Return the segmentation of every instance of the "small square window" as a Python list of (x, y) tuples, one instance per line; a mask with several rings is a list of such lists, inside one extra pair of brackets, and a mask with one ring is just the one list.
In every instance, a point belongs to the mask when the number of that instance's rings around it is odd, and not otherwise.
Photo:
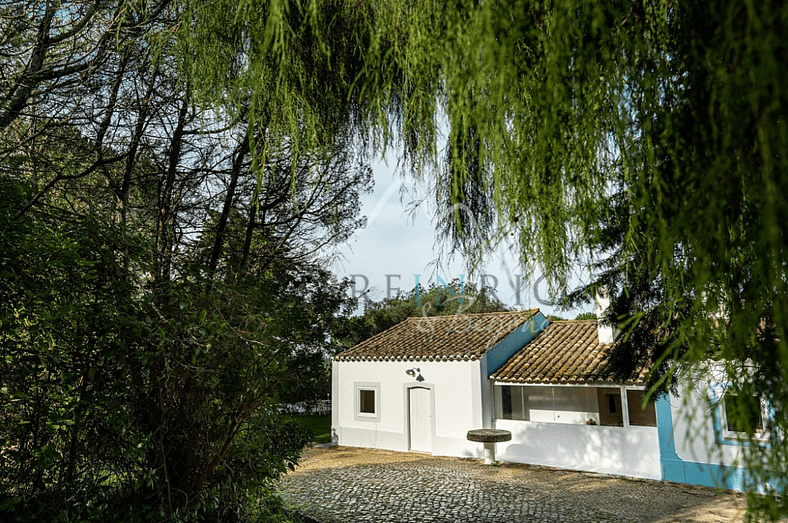
[(381, 408), (380, 401), (380, 384), (369, 382), (355, 382), (354, 387), (355, 400), (354, 398), (355, 408), (354, 417), (357, 421), (372, 422), (380, 421), (380, 412)]
[(374, 415), (376, 411), (375, 406), (375, 390), (363, 389), (359, 389), (359, 412), (363, 414), (370, 414)]
[(725, 430), (724, 437), (733, 438), (745, 435), (751, 429), (757, 437), (762, 432), (764, 428), (763, 419), (763, 404), (759, 396), (745, 396), (728, 393), (724, 397), (723, 403), (724, 421), (723, 426)]

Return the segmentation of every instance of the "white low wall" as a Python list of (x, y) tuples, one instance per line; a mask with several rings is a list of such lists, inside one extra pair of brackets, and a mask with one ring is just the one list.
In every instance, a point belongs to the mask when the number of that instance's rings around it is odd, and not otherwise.
[(588, 471), (652, 479), (661, 479), (661, 471), (658, 432), (656, 427), (613, 427), (594, 425), (575, 425), (498, 419), (495, 428), (512, 431), (512, 441), (497, 444), (496, 459), (503, 461), (541, 465), (567, 469)]

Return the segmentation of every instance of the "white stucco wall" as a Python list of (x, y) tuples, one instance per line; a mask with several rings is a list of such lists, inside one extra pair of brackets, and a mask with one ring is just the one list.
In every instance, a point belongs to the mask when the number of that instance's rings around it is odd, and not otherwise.
[(499, 419), (495, 421), (496, 428), (512, 431), (512, 441), (497, 444), (496, 458), (503, 461), (534, 464), (562, 468), (661, 480), (660, 454), (657, 427), (613, 427), (596, 425), (574, 425), (558, 423), (532, 422)]
[[(482, 445), (466, 441), (467, 430), (483, 427), (482, 384), (488, 386), (486, 378), (482, 378), (481, 361), (453, 362), (344, 362), (333, 362), (332, 389), (332, 429), (337, 444), (341, 445), (404, 451), (409, 451), (408, 430), (408, 387), (428, 387), (432, 390), (433, 414), (432, 454), (465, 457), (482, 457)], [(380, 411), (378, 418), (374, 420), (359, 419), (356, 412), (355, 397), (357, 383), (379, 383)], [(418, 382), (405, 371), (414, 367), (419, 368), (424, 381)], [(485, 401), (491, 401), (487, 393)]]
[[(709, 399), (710, 380), (704, 379), (696, 382), (691, 389), (685, 386), (681, 388), (679, 397), (671, 395), (670, 400), (673, 425), (675, 450), (680, 459), (691, 462), (728, 465), (739, 464), (743, 447), (736, 441), (719, 438), (720, 443), (715, 439), (714, 424), (714, 417), (710, 408)], [(719, 418), (719, 406), (715, 414)]]

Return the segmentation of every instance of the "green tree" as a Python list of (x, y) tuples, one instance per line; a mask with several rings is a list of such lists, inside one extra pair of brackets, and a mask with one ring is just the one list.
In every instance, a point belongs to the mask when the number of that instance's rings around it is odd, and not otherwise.
[(296, 461), (310, 434), (278, 416), (278, 401), (308, 391), (297, 389), (324, 370), (324, 354), (333, 352), (329, 339), (346, 312), (346, 286), (321, 269), (324, 248), (344, 239), (359, 225), (359, 193), (371, 189), (371, 171), (353, 150), (354, 137), (342, 135), (297, 156), (292, 151), (301, 130), (290, 140), (273, 132), (257, 112), (252, 124), (242, 104), (232, 112), (203, 110), (196, 104), (189, 81), (178, 72), (172, 37), (182, 13), (170, 3), (0, 3), (0, 24), (11, 23), (17, 32), (0, 35), (2, 74), (0, 81), (0, 236), (4, 248), (0, 256), (0, 456), (0, 519), (39, 521), (247, 520), (276, 518), (275, 482)]
[[(380, 145), (399, 140), (403, 164), (419, 179), (444, 157), (437, 184), (439, 200), (455, 209), (451, 224), (437, 224), (475, 265), (487, 250), (511, 239), (525, 267), (540, 265), (557, 294), (567, 293), (571, 268), (588, 260), (597, 271), (595, 284), (569, 296), (568, 301), (587, 300), (604, 284), (613, 297), (612, 320), (629, 333), (621, 364), (653, 361), (652, 382), (657, 392), (667, 389), (678, 371), (711, 359), (724, 361), (738, 392), (767, 399), (774, 412), (767, 429), (774, 444), (747, 446), (747, 463), (756, 480), (786, 476), (788, 449), (781, 436), (788, 428), (788, 290), (786, 150), (786, 101), (788, 6), (779, 2), (674, 3), (666, 0), (594, 3), (565, 0), (545, 2), (463, 0), (449, 4), (438, 1), (339, 2), (314, 0), (272, 2), (242, 10), (229, 24), (216, 24), (217, 13), (202, 10), (181, 33), (195, 57), (215, 70), (205, 92), (208, 96), (243, 85), (258, 93), (256, 110), (267, 109), (272, 98), (292, 109), (277, 117), (281, 129), (302, 120), (301, 108), (330, 135), (340, 120)], [(311, 92), (306, 68), (293, 58), (307, 41), (333, 73), (327, 79), (347, 83), (341, 103), (292, 95)], [(250, 64), (240, 79), (219, 77), (223, 63), (213, 50), (224, 44), (223, 55)], [(773, 518), (788, 511), (785, 481), (774, 492), (760, 499)], [(437, 138), (445, 117), (448, 121), (448, 145), (441, 154)], [(258, 89), (249, 84), (259, 78), (268, 80)], [(185, 1), (192, 10), (203, 4)]]
[[(117, 492), (107, 484), (113, 479), (120, 485), (132, 484), (141, 476), (134, 472), (145, 443), (124, 411), (128, 408), (124, 362), (131, 354), (116, 328), (134, 325), (128, 318), (135, 313), (124, 298), (131, 290), (120, 265), (110, 253), (122, 245), (122, 238), (93, 215), (63, 222), (46, 218), (13, 218), (19, 204), (32, 193), (24, 184), (1, 178), (2, 201), (0, 236), (3, 242), (0, 323), (0, 372), (2, 416), (0, 435), (3, 463), (0, 479), (0, 512), (4, 519), (47, 520), (64, 508), (67, 499), (80, 495), (84, 501), (71, 512), (75, 517), (97, 518), (103, 504)], [(99, 444), (89, 452), (87, 447)], [(110, 513), (121, 507), (116, 504)]]

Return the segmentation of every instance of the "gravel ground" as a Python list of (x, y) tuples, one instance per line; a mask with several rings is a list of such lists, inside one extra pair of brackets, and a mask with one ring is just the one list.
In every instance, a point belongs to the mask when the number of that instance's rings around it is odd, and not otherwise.
[(483, 466), (480, 460), (436, 457), (415, 453), (404, 453), (344, 447), (311, 449), (296, 471), (287, 475), (283, 481), (282, 494), (287, 504), (296, 512), (310, 517), (321, 523), (388, 522), (638, 522), (662, 523), (673, 522), (723, 523), (744, 521), (745, 499), (741, 494), (673, 483), (628, 479), (514, 464)]

